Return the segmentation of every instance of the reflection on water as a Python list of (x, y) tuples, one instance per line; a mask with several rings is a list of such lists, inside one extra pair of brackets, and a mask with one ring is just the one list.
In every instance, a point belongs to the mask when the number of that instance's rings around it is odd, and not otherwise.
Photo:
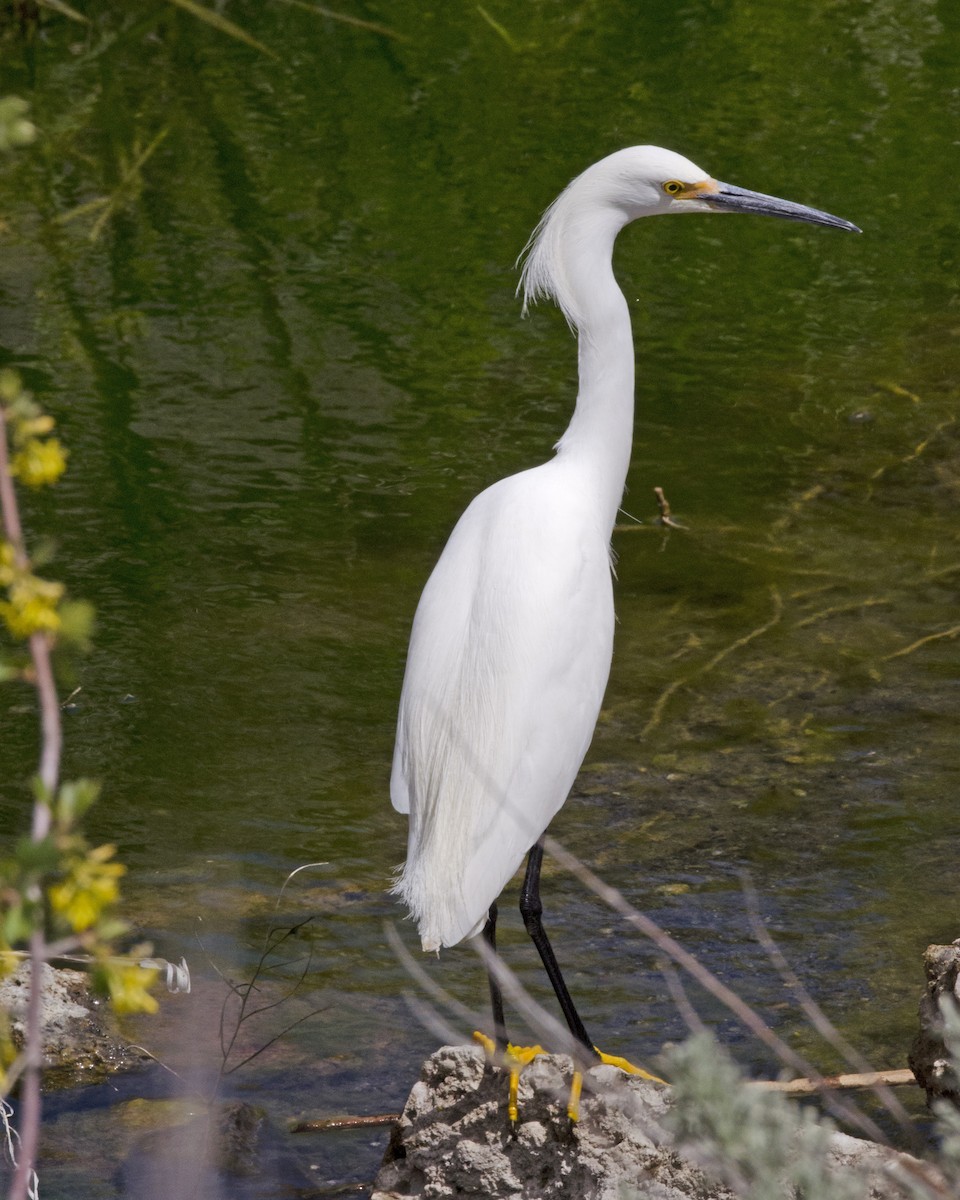
[[(941, 169), (954, 90), (943, 77), (959, 48), (925, 5), (914, 16), (840, 3), (819, 14), (660, 3), (501, 13), (519, 52), (469, 10), (428, 15), (401, 2), (388, 18), (404, 41), (329, 22), (287, 6), (232, 6), (230, 14), (283, 54), (277, 63), (171, 12), (150, 29), (104, 8), (90, 30), (50, 17), (34, 45), (3, 28), (1, 91), (27, 96), (44, 139), (0, 180), (0, 361), (17, 365), (64, 426), (73, 468), (53, 499), (33, 506), (31, 527), (57, 530), (60, 573), (98, 608), (99, 630), (67, 728), (66, 772), (103, 779), (90, 835), (119, 843), (132, 916), (170, 958), (190, 958), (203, 1000), (175, 1001), (137, 1037), (217, 1069), (219, 1049), (210, 1024), (228, 978), (249, 977), (267, 927), (312, 916), (291, 956), (308, 977), (264, 1041), (311, 1008), (320, 1010), (230, 1079), (281, 1121), (296, 1112), (374, 1111), (398, 1106), (436, 1036), (415, 1023), (400, 994), (409, 983), (383, 943), (382, 921), (399, 916), (385, 891), (406, 835), (385, 794), (408, 622), (433, 559), (463, 504), (492, 479), (541, 460), (564, 427), (574, 394), (575, 348), (556, 313), (519, 320), (511, 263), (543, 206), (589, 160), (630, 141), (665, 142), (733, 181), (838, 211), (865, 227), (862, 239), (733, 218), (643, 223), (625, 233), (616, 261), (634, 316), (639, 365), (637, 439), (625, 508), (645, 523), (617, 533), (619, 638), (607, 705), (587, 767), (554, 832), (829, 1068), (748, 928), (739, 873), (749, 871), (767, 921), (810, 990), (877, 1065), (901, 1066), (912, 1030), (923, 946), (956, 936), (955, 742), (958, 432), (954, 417), (958, 227)], [(559, 870), (544, 880), (548, 919), (588, 1025), (606, 1045), (647, 1055), (682, 1030), (649, 951)], [(22, 827), (36, 721), (23, 695), (7, 692), (0, 741), (0, 822), (9, 837)], [(170, 132), (99, 241), (51, 218), (114, 188), (130, 146)], [(368, 1178), (378, 1153), (372, 1137), (297, 1152), (325, 1158), (324, 1177)], [(466, 949), (424, 967), (465, 1002), (483, 1007), (485, 985)], [(58, 1149), (46, 1175), (78, 1196), (117, 1194)], [(543, 986), (514, 914), (505, 915), (504, 950), (539, 997)], [(697, 996), (749, 1071), (771, 1069), (762, 1051)], [(663, 486), (686, 532), (654, 529), (653, 485)], [(286, 872), (308, 860), (324, 864), (296, 879), (273, 911)]]

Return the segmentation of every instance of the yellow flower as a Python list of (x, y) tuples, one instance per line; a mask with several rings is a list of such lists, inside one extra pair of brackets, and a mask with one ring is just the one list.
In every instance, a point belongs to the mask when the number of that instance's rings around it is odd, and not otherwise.
[(0, 601), (0, 616), (14, 637), (25, 639), (38, 632), (53, 634), (59, 630), (62, 621), (56, 607), (63, 595), (64, 589), (62, 584), (45, 580), (23, 569), (4, 565), (4, 558), (0, 546), (0, 584), (8, 586), (8, 599)]
[(13, 581), (15, 577), (15, 558), (13, 546), (8, 541), (0, 541), (0, 586), (9, 586)]
[(37, 632), (55, 633), (60, 628), (60, 619), (53, 604), (45, 597), (34, 595), (10, 601), (0, 601), (0, 614), (14, 638), (27, 639)]
[(118, 1014), (136, 1013), (140, 1012), (153, 1013), (157, 1011), (159, 1006), (157, 1000), (147, 991), (156, 981), (158, 974), (157, 968), (147, 968), (132, 962), (121, 963), (116, 960), (106, 963), (105, 970), (106, 981), (114, 1011)]
[(49, 414), (41, 414), (33, 417), (24, 417), (16, 421), (15, 428), (15, 437), (18, 445), (22, 445), (28, 438), (40, 436), (51, 433), (55, 427), (54, 419)]
[(56, 482), (65, 469), (67, 452), (57, 438), (39, 439), (31, 436), (14, 456), (10, 465), (10, 473), (26, 485), (32, 487), (39, 487)]
[(119, 879), (127, 870), (122, 864), (109, 862), (116, 849), (111, 845), (104, 845), (87, 852), (86, 858), (73, 858), (64, 881), (48, 887), (48, 896), (52, 909), (66, 921), (75, 932), (80, 933), (92, 928), (100, 919), (106, 909), (119, 899)]

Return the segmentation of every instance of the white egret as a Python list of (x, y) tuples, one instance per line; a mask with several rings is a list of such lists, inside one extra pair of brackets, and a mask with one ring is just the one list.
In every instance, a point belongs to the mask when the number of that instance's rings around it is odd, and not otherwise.
[[(656, 146), (623, 148), (586, 169), (548, 208), (527, 245), (521, 280), (525, 308), (540, 298), (554, 298), (579, 340), (579, 390), (572, 418), (550, 461), (495, 483), (476, 497), (462, 514), (425, 587), (414, 619), (401, 698), (391, 783), (392, 805), (409, 816), (408, 855), (396, 888), (418, 924), (424, 951), (435, 951), (482, 933), (495, 946), (496, 898), (530, 852), (520, 903), (525, 927), (536, 945), (571, 1033), (593, 1058), (597, 1054), (568, 992), (541, 920), (539, 885), (543, 833), (567, 797), (592, 738), (611, 666), (614, 624), (610, 539), (623, 492), (631, 452), (634, 400), (634, 351), (628, 306), (611, 270), (614, 241), (623, 227), (638, 217), (678, 213), (745, 212), (858, 231), (852, 223), (808, 207), (718, 182), (681, 155)], [(490, 977), (497, 1042), (505, 1044), (502, 998)]]

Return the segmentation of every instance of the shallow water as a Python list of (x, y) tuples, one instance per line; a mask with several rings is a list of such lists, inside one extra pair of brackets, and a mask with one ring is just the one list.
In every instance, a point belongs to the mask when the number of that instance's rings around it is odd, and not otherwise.
[[(94, 651), (78, 666), (64, 772), (103, 780), (90, 835), (119, 843), (129, 914), (162, 955), (189, 958), (198, 987), (135, 1034), (206, 1089), (220, 1061), (216, 1019), (230, 979), (249, 977), (270, 924), (312, 919), (294, 941), (310, 963), (297, 996), (243, 1029), (248, 1052), (312, 1010), (320, 1010), (227, 1080), (272, 1115), (395, 1109), (438, 1036), (413, 1020), (401, 993), (412, 985), (385, 944), (383, 922), (401, 916), (385, 892), (406, 835), (385, 794), (408, 624), (427, 573), (463, 504), (492, 480), (543, 459), (565, 425), (575, 388), (575, 348), (558, 314), (543, 310), (520, 322), (512, 263), (545, 204), (592, 158), (637, 140), (671, 145), (725, 179), (833, 210), (863, 226), (864, 236), (748, 219), (643, 222), (622, 236), (616, 264), (633, 312), (638, 360), (636, 444), (623, 527), (616, 534), (619, 628), (608, 701), (575, 797), (555, 822), (555, 835), (670, 930), (822, 1066), (832, 1068), (751, 932), (740, 881), (749, 872), (765, 918), (807, 986), (861, 1051), (879, 1066), (902, 1066), (912, 1033), (924, 945), (957, 937), (956, 643), (956, 591), (960, 573), (956, 404), (960, 227), (942, 169), (955, 155), (957, 29), (935, 5), (836, 4), (818, 13), (703, 3), (533, 5), (480, 12), (395, 4), (354, 13), (403, 35), (386, 36), (284, 5), (229, 4), (227, 14), (280, 55), (275, 61), (162, 5), (134, 17), (91, 3), (88, 29), (51, 16), (32, 39), (2, 28), (0, 90), (29, 98), (42, 139), (6, 162), (0, 182), (0, 363), (15, 365), (62, 424), (72, 468), (54, 496), (29, 505), (30, 530), (56, 532), (58, 574), (99, 612)], [(548, 920), (589, 1028), (606, 1046), (645, 1057), (683, 1030), (648, 948), (566, 874), (546, 872)], [(5, 688), (0, 724), (0, 830), (23, 829), (36, 732), (29, 696)], [(71, 1120), (95, 1137), (109, 1105), (77, 1116), (51, 1107), (43, 1175), (51, 1194), (115, 1196), (122, 1185), (78, 1155)], [(369, 1179), (383, 1138), (342, 1134), (294, 1151), (317, 1179)], [(117, 187), (131, 161), (163, 129), (169, 131), (94, 242), (91, 217), (56, 219)], [(483, 1005), (485, 986), (470, 953), (457, 950), (424, 967), (465, 1002)], [(696, 992), (693, 998), (751, 1073), (772, 1069), (766, 1054)], [(503, 945), (537, 996), (544, 989), (507, 901)], [(656, 529), (652, 486), (663, 486), (684, 531)], [(274, 909), (286, 873), (309, 861), (324, 864), (297, 877)]]

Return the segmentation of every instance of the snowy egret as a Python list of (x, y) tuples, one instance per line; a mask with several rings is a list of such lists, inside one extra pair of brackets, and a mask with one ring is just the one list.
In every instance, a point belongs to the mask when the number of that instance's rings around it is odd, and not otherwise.
[[(611, 665), (614, 623), (610, 541), (631, 454), (634, 396), (634, 351), (628, 306), (612, 272), (613, 241), (626, 223), (655, 214), (748, 212), (858, 232), (856, 225), (821, 211), (716, 181), (687, 159), (663, 148), (639, 145), (607, 156), (574, 179), (546, 211), (525, 249), (521, 281), (525, 309), (541, 297), (555, 300), (579, 339), (579, 390), (572, 418), (550, 461), (502, 480), (478, 494), (461, 516), (423, 591), (414, 619), (400, 704), (391, 782), (392, 805), (409, 816), (408, 857), (395, 887), (418, 924), (424, 951), (435, 951), (480, 934), (495, 947), (496, 899), (529, 853), (519, 904), (525, 925), (541, 957), (572, 1035), (594, 1059), (596, 1052), (570, 996), (543, 925), (539, 888), (543, 833), (569, 793), (593, 735)], [(490, 982), (497, 1042), (505, 1044), (502, 997), (492, 975)]]

